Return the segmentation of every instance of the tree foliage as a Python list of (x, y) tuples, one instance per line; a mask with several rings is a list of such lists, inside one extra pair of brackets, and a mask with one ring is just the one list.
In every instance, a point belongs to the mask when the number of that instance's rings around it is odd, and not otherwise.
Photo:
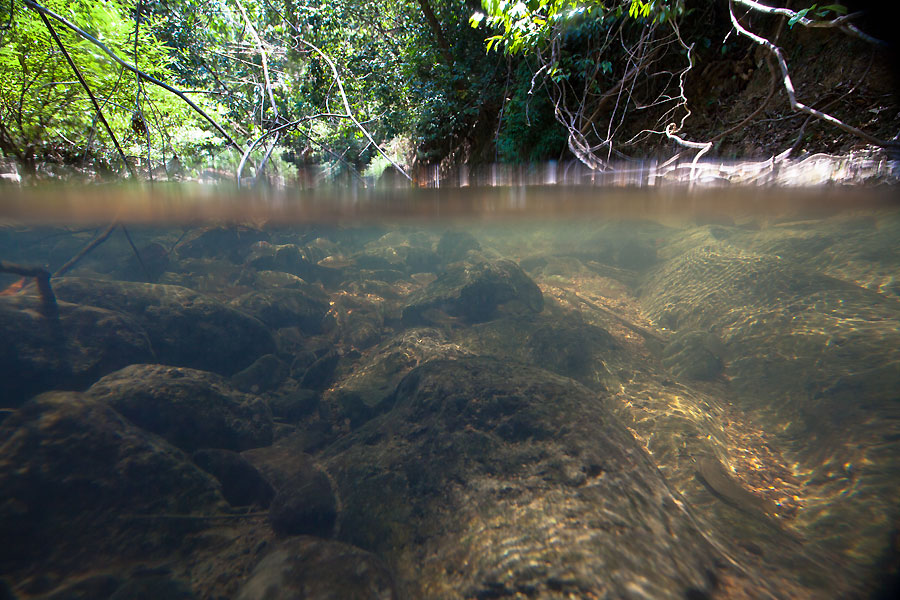
[(30, 168), (53, 161), (121, 173), (124, 169), (84, 87), (91, 89), (130, 161), (146, 176), (176, 162), (195, 170), (205, 166), (258, 175), (265, 171), (287, 173), (310, 164), (322, 164), (331, 178), (377, 171), (392, 163), (402, 169), (420, 164), (503, 161), (522, 162), (573, 156), (598, 169), (614, 156), (641, 154), (651, 139), (684, 140), (682, 127), (697, 104), (690, 96), (690, 77), (722, 57), (743, 60), (752, 44), (735, 34), (754, 19), (781, 19), (781, 28), (833, 27), (863, 37), (842, 4), (812, 4), (793, 11), (750, 0), (399, 0), (386, 2), (298, 0), (48, 0), (43, 4), (101, 41), (117, 56), (147, 74), (183, 91), (212, 118), (206, 120), (179, 98), (143, 80), (58, 21), (53, 25), (86, 82), (80, 85), (30, 0), (0, 2), (0, 151)]
[[(110, 169), (117, 161), (111, 141), (98, 126), (96, 111), (37, 13), (15, 4), (8, 18), (10, 25), (2, 34), (0, 49), (0, 150), (33, 168), (37, 161), (57, 158), (75, 162), (88, 157), (100, 167)], [(158, 159), (208, 143), (217, 144), (215, 137), (200, 126), (194, 114), (175, 98), (161, 90), (149, 87), (139, 87), (136, 79), (92, 45), (64, 28), (56, 28), (57, 33), (88, 84), (100, 101), (103, 112), (116, 134), (132, 157), (142, 156), (148, 143), (160, 152)], [(65, 14), (121, 56), (129, 58), (143, 70), (155, 76), (167, 79), (171, 62), (169, 51), (152, 32), (152, 23), (136, 29), (134, 17), (135, 4), (129, 0), (108, 0), (104, 2), (50, 0), (47, 7)]]

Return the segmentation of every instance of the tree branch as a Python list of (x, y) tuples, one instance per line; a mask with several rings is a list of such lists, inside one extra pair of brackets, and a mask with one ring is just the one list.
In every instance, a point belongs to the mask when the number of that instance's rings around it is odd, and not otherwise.
[(417, 0), (427, 21), (433, 32), (441, 53), (445, 60), (448, 66), (453, 65), (454, 61), (448, 44), (438, 21), (428, 1), (429, 0)]
[(753, 0), (735, 0), (736, 2), (749, 8), (767, 14), (775, 14), (785, 16), (806, 27), (813, 28), (836, 28), (848, 34), (873, 44), (887, 46), (887, 42), (880, 40), (862, 32), (849, 21), (860, 16), (861, 12), (847, 14), (828, 21), (818, 21), (807, 18), (792, 10), (785, 8), (772, 7)]
[(111, 127), (107, 121), (95, 97), (83, 77), (80, 71), (77, 67), (44, 13), (39, 13), (40, 17), (67, 61), (82, 86), (88, 95), (95, 109), (97, 115), (107, 131), (126, 168), (133, 179), (137, 178), (136, 174), (129, 163)]
[(336, 67), (332, 60), (321, 50), (310, 42), (298, 37), (299, 41), (313, 50), (329, 65), (338, 88), (346, 113), (346, 118), (349, 118), (368, 140), (388, 162), (409, 180), (412, 180), (409, 174), (387, 155), (375, 141), (371, 135), (353, 115), (346, 95), (344, 90), (342, 81), (339, 75)]
[(25, 267), (17, 264), (0, 261), (0, 272), (13, 274), (25, 277), (34, 277), (41, 299), (41, 312), (49, 319), (53, 319), (58, 318), (58, 307), (54, 293), (50, 284), (50, 273), (42, 268)]
[(802, 103), (797, 100), (795, 91), (782, 50), (777, 46), (767, 39), (751, 32), (742, 26), (734, 12), (734, 2), (745, 4), (750, 0), (729, 0), (729, 12), (733, 27), (740, 34), (757, 44), (765, 48), (775, 56), (781, 69), (783, 84), (788, 96), (791, 107), (795, 110), (808, 114), (825, 121), (874, 145), (882, 147), (892, 146), (892, 144), (875, 137), (830, 115), (812, 108)]
[(205, 111), (179, 90), (138, 69), (120, 58), (104, 44), (68, 20), (32, 0), (23, 0), (24, 4), (33, 10), (46, 15), (58, 21), (80, 36), (98, 47), (120, 65), (144, 79), (178, 96), (215, 128), (228, 142), (232, 146), (239, 151), (243, 151), (241, 146), (213, 119)]

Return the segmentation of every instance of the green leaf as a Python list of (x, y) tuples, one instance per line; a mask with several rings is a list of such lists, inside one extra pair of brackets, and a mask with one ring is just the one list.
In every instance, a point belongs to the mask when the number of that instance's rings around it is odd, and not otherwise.
[(792, 28), (794, 24), (795, 24), (802, 19), (806, 18), (807, 14), (817, 6), (815, 5), (810, 7), (799, 11), (788, 21), (789, 28)]
[(848, 11), (847, 7), (839, 4), (834, 4), (821, 7), (821, 10), (827, 11), (831, 11), (840, 15), (846, 15)]

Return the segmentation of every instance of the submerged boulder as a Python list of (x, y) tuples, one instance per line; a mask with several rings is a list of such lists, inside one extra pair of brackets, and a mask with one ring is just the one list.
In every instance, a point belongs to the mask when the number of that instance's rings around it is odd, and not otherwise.
[(399, 382), (415, 367), (422, 363), (438, 358), (454, 358), (463, 356), (467, 353), (456, 345), (450, 343), (443, 332), (434, 328), (413, 328), (400, 333), (374, 348), (362, 358), (361, 364), (335, 386), (334, 394), (345, 417), (350, 419), (352, 425), (356, 425), (360, 418), (368, 418), (387, 411), (392, 404), (394, 392)]
[(180, 244), (177, 248), (178, 256), (193, 258), (208, 258), (227, 259), (235, 263), (239, 262), (250, 253), (254, 245), (269, 238), (265, 232), (244, 227), (212, 227), (201, 231)]
[(467, 231), (453, 230), (449, 230), (442, 235), (437, 245), (436, 250), (437, 255), (445, 262), (453, 262), (464, 259), (470, 250), (481, 251), (481, 245), (473, 235)]
[(212, 475), (220, 482), (223, 496), (233, 506), (241, 506), (256, 505), (267, 508), (271, 502), (274, 495), (274, 489), (262, 476), (256, 468), (237, 452), (221, 449), (202, 449), (193, 453), (191, 457), (195, 464)]
[(328, 538), (334, 533), (337, 519), (339, 503), (329, 477), (323, 468), (309, 455), (303, 451), (306, 443), (302, 435), (293, 435), (282, 439), (269, 447), (246, 451), (242, 455), (257, 469), (276, 491), (269, 508), (269, 522), (276, 534), (288, 536), (305, 534)]
[(212, 298), (181, 286), (75, 278), (63, 278), (54, 282), (54, 289), (59, 299), (103, 308), (128, 314), (147, 332), (158, 363), (195, 368), (230, 375), (248, 366), (261, 355), (271, 353), (275, 350), (274, 340), (262, 322)]
[(720, 355), (721, 351), (721, 344), (715, 336), (706, 331), (693, 331), (690, 330), (676, 333), (663, 349), (662, 364), (676, 376), (680, 378), (710, 381), (720, 376), (724, 368)]
[(189, 452), (202, 448), (218, 448), (238, 451), (271, 444), (273, 435), (271, 414), (266, 404), (259, 398), (239, 392), (218, 375), (192, 369), (150, 364), (131, 365), (104, 377), (87, 390), (87, 395), (110, 405), (136, 425), (161, 436), (176, 446)]
[(346, 544), (309, 537), (294, 537), (278, 543), (256, 567), (237, 595), (237, 600), (293, 600), (300, 598), (307, 600), (330, 600), (343, 599), (366, 600), (395, 600), (400, 597), (390, 570), (382, 560), (373, 554)]
[(4, 490), (0, 502), (0, 571), (24, 565), (66, 568), (87, 567), (99, 556), (151, 556), (155, 553), (169, 554), (185, 532), (197, 523), (160, 518), (171, 514), (214, 513), (226, 506), (213, 478), (196, 467), (185, 454), (158, 437), (134, 426), (104, 402), (76, 392), (49, 392), (31, 399), (0, 425), (0, 489)]
[(325, 294), (311, 286), (300, 288), (281, 288), (250, 292), (237, 298), (230, 303), (232, 307), (256, 318), (272, 328), (298, 327), (304, 333), (315, 334), (322, 332), (323, 321), (329, 310), (328, 298)]
[(248, 367), (232, 376), (231, 383), (239, 390), (250, 393), (258, 393), (272, 390), (278, 387), (288, 374), (289, 366), (285, 364), (274, 354), (268, 354), (261, 357)]
[(475, 263), (457, 263), (451, 266), (427, 287), (413, 294), (402, 313), (402, 320), (408, 325), (433, 323), (435, 319), (430, 314), (434, 312), (444, 313), (449, 316), (462, 318), (470, 322), (482, 322), (494, 318), (499, 305), (515, 301), (528, 310), (538, 314), (543, 308), (543, 297), (540, 289), (522, 270), (514, 261), (502, 259)]
[(58, 302), (58, 319), (49, 319), (40, 312), (40, 300), (33, 296), (0, 297), (0, 333), (4, 341), (0, 346), (0, 371), (4, 374), (0, 379), (0, 406), (8, 407), (17, 406), (33, 395), (53, 388), (79, 390), (85, 388), (102, 376), (130, 364), (153, 361), (155, 357), (147, 334), (141, 326), (131, 317), (97, 307)]
[(595, 391), (546, 371), (483, 357), (462, 357), (455, 360), (435, 360), (415, 368), (397, 387), (393, 409), (325, 449), (323, 462), (336, 481), (342, 502), (340, 539), (385, 555), (413, 597), (433, 597), (436, 589), (442, 598), (557, 597), (638, 597), (678, 599), (708, 597), (715, 584), (715, 570), (722, 559), (697, 528), (650, 459), (628, 431), (611, 415)]

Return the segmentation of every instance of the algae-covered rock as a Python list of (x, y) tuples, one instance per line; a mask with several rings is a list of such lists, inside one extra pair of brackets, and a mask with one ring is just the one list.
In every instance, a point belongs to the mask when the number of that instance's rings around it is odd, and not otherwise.
[(231, 383), (239, 390), (250, 393), (258, 393), (267, 391), (277, 388), (288, 374), (289, 366), (285, 364), (274, 354), (266, 354), (259, 358), (247, 368), (231, 376)]
[(192, 258), (209, 258), (226, 259), (232, 262), (240, 262), (248, 255), (255, 244), (266, 241), (269, 237), (265, 232), (244, 227), (213, 227), (204, 229), (193, 235), (179, 245), (176, 250), (180, 256)]
[(257, 469), (238, 453), (230, 450), (208, 448), (196, 451), (191, 456), (193, 462), (202, 469), (215, 477), (220, 483), (223, 496), (233, 506), (241, 506), (256, 505), (267, 508), (270, 504), (274, 495), (274, 489), (262, 476)]
[(453, 358), (467, 355), (466, 351), (449, 341), (444, 333), (434, 328), (413, 328), (400, 333), (379, 345), (364, 357), (360, 366), (336, 384), (335, 389), (341, 409), (356, 426), (359, 419), (374, 416), (389, 409), (396, 386), (411, 370), (420, 364), (438, 358)]
[(477, 263), (459, 263), (452, 265), (433, 282), (422, 290), (413, 294), (402, 313), (403, 322), (409, 325), (426, 324), (434, 320), (429, 316), (428, 311), (438, 311), (473, 322), (487, 321), (495, 316), (499, 305), (515, 301), (527, 310), (537, 313), (543, 309), (543, 297), (539, 288), (522, 270), (517, 264), (509, 260), (502, 259)]
[(301, 598), (305, 600), (335, 600), (342, 599), (365, 600), (396, 600), (400, 598), (390, 570), (384, 562), (375, 555), (342, 543), (302, 536), (288, 539), (278, 543), (255, 568), (236, 596), (236, 600), (295, 600)]
[(5, 541), (0, 550), (0, 570), (24, 564), (63, 568), (92, 567), (98, 557), (128, 557), (167, 554), (180, 542), (180, 535), (197, 526), (195, 522), (151, 518), (170, 514), (215, 513), (226, 506), (214, 479), (195, 466), (184, 453), (157, 436), (136, 427), (107, 404), (83, 394), (72, 392), (49, 392), (31, 399), (0, 425), (0, 488), (4, 489), (0, 505), (0, 536)]
[(470, 233), (466, 231), (454, 230), (449, 230), (442, 235), (435, 250), (437, 255), (444, 261), (448, 263), (463, 260), (470, 250), (481, 251), (481, 246), (477, 239)]
[(340, 539), (385, 555), (414, 597), (470, 598), (487, 597), (631, 597), (637, 588), (644, 597), (682, 599), (710, 594), (720, 557), (689, 518), (646, 453), (607, 410), (596, 392), (546, 371), (482, 357), (465, 357), (454, 360), (436, 360), (417, 367), (398, 386), (393, 409), (326, 449), (323, 459), (338, 485), (342, 504)]
[(258, 357), (275, 351), (275, 344), (270, 333), (260, 321), (205, 295), (180, 286), (75, 278), (64, 278), (54, 281), (54, 289), (59, 299), (103, 308), (128, 314), (146, 331), (158, 363), (189, 367), (229, 375), (246, 367)]
[(155, 357), (147, 333), (133, 317), (97, 307), (58, 302), (58, 319), (49, 319), (40, 311), (40, 300), (33, 296), (0, 297), (0, 333), (4, 341), (0, 347), (0, 406), (9, 407), (18, 405), (33, 395), (53, 388), (82, 390), (102, 376), (133, 363), (153, 361)]
[(272, 422), (270, 410), (260, 398), (240, 393), (219, 375), (192, 369), (149, 364), (141, 364), (127, 367), (104, 377), (87, 390), (87, 395), (110, 405), (136, 425), (161, 436), (176, 446), (189, 452), (202, 448), (218, 448), (238, 451), (272, 444)]
[(689, 379), (710, 381), (720, 376), (724, 368), (720, 355), (722, 351), (722, 344), (711, 333), (700, 331), (686, 331), (677, 333), (668, 343), (663, 351), (662, 364), (673, 373), (676, 377)]
[(323, 321), (329, 309), (328, 299), (322, 292), (309, 285), (302, 288), (283, 288), (250, 292), (233, 300), (231, 306), (258, 319), (272, 328), (298, 327), (304, 332), (313, 334), (322, 332)]

